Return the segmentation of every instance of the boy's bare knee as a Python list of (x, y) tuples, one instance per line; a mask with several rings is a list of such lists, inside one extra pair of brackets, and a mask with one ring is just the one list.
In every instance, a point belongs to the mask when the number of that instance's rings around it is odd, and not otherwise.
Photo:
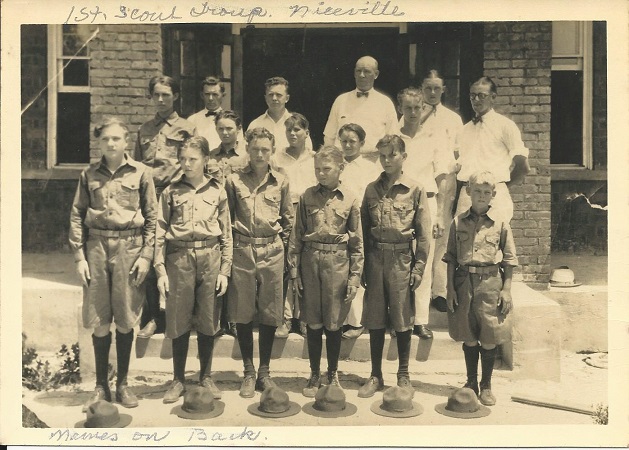
[(482, 348), (486, 350), (491, 350), (497, 347), (496, 346), (495, 344), (485, 344), (481, 343)]
[(321, 323), (317, 324), (307, 324), (308, 327), (314, 330), (317, 330), (323, 328), (323, 324)]
[(111, 324), (105, 324), (107, 325), (102, 325), (94, 328), (93, 331), (93, 335), (96, 337), (104, 337), (108, 335), (110, 331), (110, 328)]
[(465, 345), (469, 347), (473, 347), (478, 346), (478, 341), (465, 341), (464, 344)]
[(134, 329), (130, 328), (125, 328), (118, 326), (116, 326), (116, 330), (121, 334), (127, 334), (129, 333)]

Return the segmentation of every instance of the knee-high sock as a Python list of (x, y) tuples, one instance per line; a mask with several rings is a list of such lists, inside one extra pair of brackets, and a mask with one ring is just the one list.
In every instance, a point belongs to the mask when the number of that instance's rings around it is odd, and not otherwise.
[(237, 333), (237, 338), (242, 356), (245, 376), (251, 375), (255, 375), (255, 368), (253, 362), (253, 326), (251, 322), (247, 324), (236, 323)]
[(198, 351), (200, 363), (200, 373), (199, 380), (202, 381), (206, 377), (210, 377), (211, 373), (213, 354), (214, 340), (214, 336), (206, 335), (202, 333), (197, 332)]
[(478, 368), (479, 352), (480, 346), (477, 345), (473, 346), (468, 346), (463, 343), (462, 347), (464, 354), (466, 366), (467, 377), (467, 381), (471, 383), (476, 384), (478, 375)]
[(408, 330), (403, 332), (397, 332), (396, 335), (398, 351), (399, 366), (397, 375), (399, 376), (402, 375), (409, 376), (409, 365), (412, 330)]
[(326, 347), (328, 366), (328, 373), (338, 371), (338, 363), (340, 352), (341, 343), (342, 335), (342, 328), (335, 331), (331, 331), (325, 328), (326, 340)]
[(110, 331), (105, 337), (99, 337), (92, 335), (95, 359), (96, 385), (101, 386), (108, 390), (108, 374), (109, 354), (111, 343), (112, 335)]
[(317, 329), (313, 329), (307, 326), (307, 340), (309, 355), (310, 367), (312, 372), (319, 373), (320, 371), (320, 364), (322, 349), (323, 342), (322, 341), (323, 332), (323, 328)]
[(189, 343), (190, 333), (189, 331), (172, 340), (173, 365), (174, 377), (177, 380), (183, 383), (185, 380), (185, 369)]
[(130, 358), (134, 335), (133, 329), (129, 332), (125, 334), (121, 333), (116, 328), (116, 341), (117, 363), (117, 380), (116, 385), (120, 386), (127, 383), (127, 377), (129, 368)]
[(382, 379), (382, 359), (384, 347), (385, 337), (385, 331), (384, 327), (383, 329), (375, 329), (369, 331), (370, 335), (370, 342), (371, 364), (372, 368), (371, 371), (371, 375)]
[(493, 370), (494, 364), (496, 357), (497, 350), (495, 347), (490, 350), (485, 349), (481, 347), (480, 349), (481, 361), (482, 377), (480, 383), (481, 389), (487, 389), (491, 388), (491, 381)]
[(259, 349), (260, 361), (258, 373), (259, 379), (270, 375), (270, 362), (275, 334), (275, 332), (277, 327), (261, 324), (259, 326)]

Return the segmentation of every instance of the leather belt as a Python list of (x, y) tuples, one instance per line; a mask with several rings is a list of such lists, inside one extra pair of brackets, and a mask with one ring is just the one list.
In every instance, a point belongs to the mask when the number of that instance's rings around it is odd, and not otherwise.
[(105, 230), (90, 228), (88, 232), (89, 235), (106, 237), (110, 238), (121, 237), (127, 237), (141, 235), (143, 230), (142, 228), (137, 228), (125, 230)]
[(172, 240), (168, 241), (168, 245), (178, 248), (199, 249), (211, 247), (218, 243), (218, 238), (214, 237), (213, 238), (209, 238), (205, 240), (191, 241)]
[(407, 250), (411, 248), (411, 241), (404, 242), (398, 243), (389, 243), (374, 241), (373, 245), (376, 249), (383, 250)]
[(497, 274), (499, 270), (499, 264), (493, 264), (495, 265), (481, 266), (460, 265), (457, 270), (462, 270), (469, 273), (483, 275), (492, 275)]
[(236, 242), (248, 245), (265, 245), (273, 243), (277, 239), (278, 235), (277, 234), (273, 236), (267, 237), (251, 237), (243, 235), (244, 234), (234, 233), (233, 238), (234, 236), (234, 242)]
[(330, 244), (310, 241), (304, 243), (305, 247), (306, 246), (317, 250), (328, 251), (347, 250), (347, 244), (346, 242), (334, 244)]

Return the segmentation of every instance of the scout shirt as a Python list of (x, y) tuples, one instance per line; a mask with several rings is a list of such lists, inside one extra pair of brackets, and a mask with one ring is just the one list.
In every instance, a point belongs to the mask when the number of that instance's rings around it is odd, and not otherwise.
[(291, 200), (293, 204), (297, 204), (300, 196), (304, 193), (307, 188), (317, 184), (314, 166), (314, 156), (315, 152), (311, 150), (305, 149), (299, 157), (295, 158), (287, 152), (285, 148), (276, 152), (272, 157), (272, 165), (281, 168), (287, 175), (290, 185), (290, 190)]
[(286, 176), (270, 168), (262, 182), (257, 184), (254, 171), (249, 164), (247, 166), (233, 173), (227, 178), (225, 187), (229, 204), (233, 231), (248, 237), (270, 237), (280, 234), (285, 247), (287, 246), (293, 222), (293, 207), (290, 197), (288, 180)]
[[(220, 138), (216, 129), (216, 115), (223, 110), (222, 106), (213, 111), (209, 111), (205, 109), (193, 114), (186, 119), (195, 126), (198, 135), (206, 138), (210, 149), (215, 148), (221, 144)], [(244, 142), (244, 137), (242, 129), (238, 130), (237, 139), (240, 142)]]
[(186, 177), (182, 174), (169, 185), (162, 193), (159, 202), (155, 243), (155, 254), (154, 265), (158, 277), (166, 275), (165, 266), (166, 247), (167, 241), (200, 241), (216, 237), (219, 241), (221, 253), (220, 274), (230, 277), (233, 253), (231, 222), (226, 193), (222, 184), (214, 177), (206, 178), (205, 182), (196, 189), (186, 181)]
[(138, 136), (135, 149), (134, 160), (142, 162), (152, 168), (152, 175), (158, 195), (171, 181), (181, 173), (178, 158), (178, 151), (187, 138), (196, 134), (195, 126), (179, 116), (175, 110), (165, 119), (156, 114), (154, 118), (144, 123), (138, 131)]
[(249, 157), (246, 150), (246, 145), (244, 140), (237, 140), (235, 144), (232, 148), (226, 149), (222, 143), (217, 147), (210, 151), (210, 158), (207, 167), (208, 173), (215, 177), (224, 185), (227, 177), (233, 172), (239, 169), (246, 167), (249, 163)]
[[(280, 119), (276, 122), (268, 113), (268, 110), (263, 114), (259, 116), (250, 123), (246, 131), (261, 127), (265, 128), (273, 134), (275, 144), (274, 146), (276, 150), (284, 149), (289, 146), (288, 140), (286, 136), (286, 128), (285, 123), (292, 113), (285, 109), (284, 113)], [(310, 136), (307, 136), (305, 143), (306, 150), (313, 150), (313, 145)]]
[(332, 244), (347, 243), (349, 258), (350, 275), (348, 281), (349, 285), (359, 287), (364, 262), (361, 223), (359, 204), (355, 194), (352, 190), (341, 184), (332, 191), (318, 184), (307, 189), (300, 198), (296, 216), (295, 226), (290, 236), (288, 264), (291, 272), (291, 278), (296, 278), (298, 274), (300, 255), (304, 246), (308, 242), (314, 242)]
[(378, 179), (367, 186), (361, 208), (361, 214), (365, 244), (365, 248), (369, 249), (373, 242), (396, 243), (410, 242), (416, 239), (413, 273), (423, 276), (425, 266), (430, 248), (431, 224), (430, 214), (425, 190), (415, 181), (403, 173), (397, 181), (386, 191), (387, 174), (383, 172)]
[(104, 157), (87, 167), (81, 174), (71, 211), (69, 239), (76, 263), (85, 259), (85, 244), (90, 228), (119, 231), (143, 227), (143, 245), (140, 256), (152, 262), (155, 237), (155, 222), (157, 215), (157, 201), (154, 184), (150, 174), (150, 169), (124, 154), (123, 164), (112, 174), (108, 168)]
[(481, 215), (477, 215), (471, 208), (454, 219), (450, 231), (447, 247), (447, 251), (442, 260), (447, 263), (456, 265), (484, 266), (498, 264), (502, 267), (518, 265), (518, 261), (512, 232), (508, 223), (501, 220), (495, 215), (495, 211), (490, 207), (488, 211)]

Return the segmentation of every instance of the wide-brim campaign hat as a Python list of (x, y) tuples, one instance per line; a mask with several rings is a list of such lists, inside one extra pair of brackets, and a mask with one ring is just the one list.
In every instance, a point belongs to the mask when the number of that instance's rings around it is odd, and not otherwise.
[(356, 413), (357, 409), (356, 405), (346, 401), (346, 397), (344, 392), (339, 386), (333, 385), (325, 385), (320, 387), (315, 395), (315, 401), (305, 404), (302, 409), (304, 413), (318, 417), (327, 418), (332, 418), (347, 417)]
[(568, 266), (561, 266), (552, 270), (550, 280), (550, 285), (553, 287), (574, 287), (579, 286), (583, 283), (576, 283), (574, 273)]
[(283, 390), (276, 386), (271, 386), (263, 391), (259, 402), (249, 405), (247, 409), (249, 413), (258, 416), (270, 418), (281, 418), (295, 415), (301, 411), (300, 405), (290, 400), (288, 394)]
[(407, 418), (417, 416), (423, 413), (423, 407), (418, 403), (413, 401), (413, 393), (407, 389), (402, 388), (397, 386), (393, 386), (384, 391), (382, 401), (377, 401), (372, 404), (370, 410), (376, 414), (383, 416), (397, 418)]
[(200, 420), (213, 418), (221, 415), (224, 411), (225, 405), (223, 402), (216, 400), (209, 389), (200, 386), (196, 386), (185, 391), (183, 404), (173, 408), (172, 413), (182, 418), (194, 420)]
[(86, 419), (75, 424), (75, 428), (123, 428), (129, 425), (132, 420), (132, 416), (125, 414), (120, 414), (117, 407), (111, 403), (104, 400), (100, 400), (88, 406), (86, 413)]
[(467, 419), (484, 417), (490, 414), (491, 409), (479, 403), (476, 393), (471, 388), (460, 388), (453, 392), (449, 397), (447, 402), (435, 406), (435, 410), (439, 413), (451, 417)]

